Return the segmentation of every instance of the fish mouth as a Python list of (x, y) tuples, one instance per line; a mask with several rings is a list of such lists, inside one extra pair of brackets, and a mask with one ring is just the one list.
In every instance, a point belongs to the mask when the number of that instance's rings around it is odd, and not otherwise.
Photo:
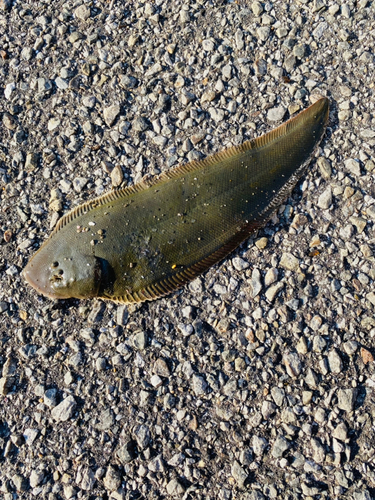
[(37, 292), (48, 297), (52, 299), (62, 298), (56, 292), (52, 285), (50, 269), (36, 254), (29, 262), (26, 266), (22, 273), (23, 276), (27, 283), (33, 287)]

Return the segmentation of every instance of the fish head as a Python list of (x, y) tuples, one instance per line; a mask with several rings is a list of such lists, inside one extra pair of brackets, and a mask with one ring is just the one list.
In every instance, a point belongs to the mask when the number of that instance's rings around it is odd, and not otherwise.
[(84, 254), (77, 252), (65, 245), (60, 248), (49, 239), (31, 259), (23, 271), (23, 275), (26, 281), (40, 293), (52, 299), (77, 298), (90, 298), (98, 296), (103, 274), (101, 260), (92, 254)]

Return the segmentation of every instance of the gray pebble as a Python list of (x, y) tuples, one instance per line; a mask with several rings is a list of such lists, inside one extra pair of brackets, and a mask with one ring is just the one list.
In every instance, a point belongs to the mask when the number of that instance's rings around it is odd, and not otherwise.
[(225, 113), (223, 109), (219, 109), (212, 107), (211, 106), (208, 110), (209, 113), (212, 120), (213, 120), (216, 122), (220, 122), (224, 119)]
[(318, 207), (322, 209), (327, 209), (331, 206), (332, 202), (332, 191), (331, 186), (328, 186), (323, 193), (319, 196), (318, 201)]
[(267, 119), (270, 121), (281, 121), (283, 118), (286, 112), (286, 110), (284, 106), (280, 105), (280, 106), (275, 107), (268, 110), (267, 115)]
[(294, 271), (298, 271), (300, 270), (299, 261), (294, 255), (288, 252), (284, 252), (280, 260), (280, 266), (288, 270)]
[(142, 450), (146, 449), (149, 445), (151, 441), (151, 435), (149, 427), (146, 425), (140, 425), (135, 429), (134, 433), (139, 449)]
[(89, 6), (84, 4), (82, 4), (74, 10), (74, 13), (75, 17), (82, 21), (85, 21), (90, 18), (91, 14), (91, 11)]
[(354, 408), (358, 392), (356, 388), (350, 388), (348, 389), (339, 389), (337, 394), (338, 398), (338, 402), (337, 404), (338, 408), (339, 408), (347, 412), (351, 412)]
[(354, 159), (346, 159), (344, 163), (347, 170), (356, 177), (360, 177), (361, 175), (361, 170), (359, 161)]
[(58, 88), (58, 89), (63, 90), (67, 89), (69, 85), (68, 86), (68, 82), (59, 76), (55, 79), (55, 83)]
[(185, 488), (181, 482), (176, 478), (174, 478), (169, 481), (166, 487), (167, 491), (168, 494), (174, 497), (181, 497), (185, 492)]
[(273, 445), (271, 453), (274, 458), (281, 458), (285, 452), (286, 451), (291, 448), (291, 443), (284, 436), (278, 435)]
[(194, 392), (196, 396), (200, 396), (206, 393), (208, 387), (207, 383), (203, 377), (199, 375), (193, 373), (191, 383), (193, 392)]
[(104, 478), (103, 481), (105, 488), (112, 492), (116, 491), (121, 485), (122, 481), (121, 476), (118, 470), (116, 470), (112, 465), (108, 465), (110, 466), (108, 467)]
[(268, 446), (268, 441), (263, 437), (255, 435), (253, 435), (251, 441), (252, 447), (256, 456), (261, 457), (264, 453)]
[(103, 114), (104, 120), (107, 126), (110, 127), (113, 125), (117, 118), (120, 113), (120, 105), (118, 104), (114, 104), (112, 105), (103, 109)]
[(54, 420), (62, 422), (66, 421), (72, 417), (77, 404), (73, 396), (69, 396), (63, 400), (60, 404), (56, 406), (52, 409), (51, 414)]
[(268, 301), (271, 302), (275, 299), (277, 295), (284, 287), (284, 283), (283, 282), (279, 282), (274, 285), (271, 285), (267, 290), (265, 293), (265, 295)]
[(254, 298), (259, 294), (262, 289), (261, 276), (259, 269), (255, 268), (252, 273), (251, 279), (249, 284), (250, 286), (250, 295), (253, 299)]
[(238, 488), (242, 489), (248, 477), (248, 475), (243, 467), (235, 460), (231, 468), (231, 473), (234, 479), (236, 480)]
[(283, 359), (288, 375), (293, 378), (297, 377), (300, 375), (302, 368), (302, 364), (299, 356), (298, 353), (295, 353), (292, 352), (284, 354)]

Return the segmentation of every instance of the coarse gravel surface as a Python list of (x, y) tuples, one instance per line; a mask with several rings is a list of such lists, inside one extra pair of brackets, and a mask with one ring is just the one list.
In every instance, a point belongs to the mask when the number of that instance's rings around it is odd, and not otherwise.
[[(0, 0), (0, 497), (5, 500), (24, 499), (119, 499), (250, 500), (275, 499), (342, 499), (369, 500), (375, 497), (375, 317), (375, 233), (375, 111), (374, 107), (375, 1), (293, 0), (266, 2), (238, 0), (157, 0), (148, 2), (108, 0)], [(328, 130), (306, 174), (270, 222), (224, 261), (176, 293), (154, 302), (131, 306), (87, 300), (52, 301), (37, 294), (21, 277), (22, 269), (65, 211), (114, 187), (129, 185), (186, 161), (203, 157), (268, 131), (322, 95), (330, 97), (331, 109)]]

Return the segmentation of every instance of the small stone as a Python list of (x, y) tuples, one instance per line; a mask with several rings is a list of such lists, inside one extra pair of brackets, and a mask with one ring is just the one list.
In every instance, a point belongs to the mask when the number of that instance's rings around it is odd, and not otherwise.
[(357, 177), (361, 176), (361, 170), (359, 161), (358, 161), (354, 159), (348, 159), (346, 160), (345, 160), (344, 164), (347, 170), (353, 175)]
[(373, 363), (374, 361), (374, 357), (370, 351), (362, 347), (361, 348), (360, 352), (361, 354), (362, 360), (365, 365), (369, 363)]
[(322, 209), (327, 209), (331, 206), (332, 202), (332, 191), (331, 186), (328, 186), (323, 193), (319, 196), (318, 201), (318, 207)]
[(271, 453), (274, 458), (281, 458), (285, 452), (286, 451), (291, 448), (291, 443), (283, 436), (278, 435), (276, 439), (274, 444), (272, 448), (272, 452)]
[(311, 440), (311, 445), (313, 454), (312, 459), (317, 463), (323, 463), (325, 458), (325, 449), (319, 439), (313, 438)]
[(297, 353), (289, 352), (291, 353), (286, 353), (283, 358), (283, 361), (285, 365), (287, 372), (290, 377), (295, 378), (299, 376), (301, 372), (302, 368), (302, 364), (299, 356)]
[(133, 129), (138, 132), (143, 132), (149, 128), (148, 122), (142, 117), (138, 117), (134, 120), (133, 125)]
[(116, 165), (113, 169), (110, 175), (111, 177), (111, 182), (113, 187), (117, 187), (120, 186), (123, 181), (124, 177), (123, 171), (120, 165)]
[(267, 62), (263, 59), (256, 59), (255, 64), (254, 62), (255, 73), (259, 76), (263, 76), (267, 74)]
[(271, 418), (274, 414), (276, 410), (276, 405), (270, 401), (266, 401), (263, 401), (261, 410), (263, 418), (264, 418), (267, 420)]
[(20, 474), (14, 474), (11, 479), (15, 487), (16, 491), (21, 492), (26, 491), (28, 487), (28, 482), (26, 478)]
[(115, 104), (110, 106), (103, 109), (103, 114), (104, 120), (107, 126), (110, 127), (113, 125), (116, 120), (116, 119), (120, 113), (120, 106), (119, 104)]
[(96, 481), (96, 479), (93, 471), (91, 468), (87, 467), (84, 471), (80, 479), (81, 480), (77, 482), (82, 490), (89, 491), (93, 489), (95, 485)]
[(76, 192), (79, 193), (83, 190), (86, 185), (88, 181), (88, 179), (83, 177), (77, 177), (73, 179), (73, 187)]
[(340, 422), (337, 426), (332, 433), (332, 437), (341, 441), (345, 443), (348, 438), (348, 428), (344, 422)]
[(268, 442), (264, 437), (260, 437), (256, 435), (253, 435), (252, 438), (251, 443), (252, 441), (252, 447), (254, 452), (257, 457), (261, 457), (267, 448), (268, 446)]
[(136, 333), (133, 338), (133, 344), (136, 349), (140, 350), (144, 350), (147, 344), (147, 339), (148, 341), (147, 334), (145, 331), (140, 331)]
[(285, 395), (285, 390), (278, 387), (272, 387), (271, 391), (271, 395), (273, 399), (277, 406), (281, 407), (284, 401)]
[(117, 450), (116, 454), (122, 464), (124, 465), (130, 462), (136, 458), (136, 446), (134, 441), (130, 440), (125, 443)]
[(239, 257), (235, 257), (232, 259), (232, 263), (234, 267), (237, 271), (242, 271), (248, 268), (250, 265), (248, 262), (243, 259)]
[(43, 471), (33, 470), (32, 469), (29, 480), (31, 488), (35, 488), (41, 484), (45, 476), (45, 474)]
[(9, 130), (15, 130), (17, 127), (17, 122), (15, 118), (11, 115), (8, 113), (4, 113), (3, 116), (3, 123), (5, 127)]
[(219, 109), (212, 107), (211, 106), (208, 110), (209, 113), (212, 120), (213, 120), (216, 122), (220, 122), (224, 119), (225, 113), (223, 109)]
[(74, 14), (76, 18), (80, 19), (81, 21), (85, 21), (90, 18), (91, 14), (91, 11), (89, 6), (84, 4), (82, 4), (74, 10)]
[(121, 485), (122, 481), (120, 473), (112, 466), (110, 465), (107, 469), (105, 476), (103, 480), (104, 486), (110, 491), (116, 491)]
[(345, 342), (343, 345), (345, 351), (349, 356), (353, 356), (357, 350), (359, 345), (357, 341), (352, 340)]
[(255, 268), (254, 270), (253, 268), (252, 276), (250, 282), (250, 295), (253, 299), (254, 298), (259, 294), (262, 289), (261, 276), (259, 269)]
[(262, 250), (267, 247), (268, 242), (268, 238), (266, 237), (261, 237), (263, 238), (259, 238), (255, 243), (256, 247), (261, 250)]
[(27, 46), (23, 48), (21, 52), (21, 58), (25, 60), (25, 61), (29, 61), (33, 58), (34, 54), (34, 50), (32, 47), (28, 46)]
[(166, 487), (167, 491), (168, 494), (175, 497), (180, 497), (181, 499), (185, 492), (185, 488), (179, 480), (180, 479), (175, 478), (170, 481), (169, 482)]
[(68, 88), (69, 87), (68, 82), (59, 76), (56, 78), (55, 79), (55, 83), (57, 87), (61, 90), (64, 90)]
[(12, 377), (4, 377), (0, 378), (0, 395), (5, 396), (10, 392), (14, 383), (14, 378)]
[(39, 155), (35, 153), (28, 153), (26, 156), (25, 166), (25, 170), (29, 172), (34, 170), (38, 165)]
[(338, 398), (338, 402), (337, 404), (338, 408), (339, 408), (347, 412), (349, 412), (353, 411), (357, 396), (357, 389), (355, 388), (351, 388), (347, 389), (339, 389), (337, 394)]
[(208, 385), (204, 378), (202, 376), (195, 374), (193, 374), (191, 382), (192, 388), (196, 396), (204, 395), (207, 391)]
[(210, 52), (214, 50), (215, 46), (214, 42), (213, 41), (209, 39), (206, 39), (202, 41), (202, 44), (203, 50)]
[(49, 131), (53, 131), (54, 130), (60, 125), (61, 121), (59, 118), (51, 118), (48, 122), (47, 127)]
[(280, 106), (275, 107), (268, 110), (267, 114), (267, 118), (268, 120), (273, 122), (276, 121), (281, 121), (283, 118), (286, 112), (286, 108), (284, 106), (280, 105)]
[(338, 374), (342, 372), (343, 368), (343, 364), (341, 359), (339, 355), (335, 349), (334, 349), (328, 353), (328, 361), (329, 367), (332, 373), (334, 373)]
[(310, 388), (315, 389), (318, 387), (319, 380), (318, 377), (314, 371), (309, 367), (307, 370), (305, 378), (305, 382)]
[(341, 15), (346, 18), (349, 19), (351, 15), (351, 13), (350, 8), (348, 4), (344, 4), (342, 5), (341, 6)]
[(56, 406), (56, 401), (57, 391), (55, 388), (51, 388), (51, 389), (46, 390), (44, 394), (44, 404), (49, 407), (52, 408)]
[(234, 479), (236, 480), (238, 488), (242, 489), (248, 477), (248, 474), (246, 473), (244, 468), (235, 460), (231, 468), (231, 473)]
[(318, 353), (322, 353), (326, 347), (327, 343), (323, 336), (316, 335), (313, 339), (313, 344), (312, 349), (313, 351)]
[(280, 262), (280, 266), (284, 268), (285, 269), (293, 271), (299, 271), (300, 269), (299, 265), (299, 261), (293, 254), (286, 252), (284, 254), (283, 252)]
[(321, 174), (324, 179), (328, 179), (330, 178), (332, 174), (332, 170), (331, 165), (329, 160), (323, 157), (319, 157), (317, 161), (318, 166), (320, 170)]
[(167, 378), (170, 377), (170, 371), (168, 366), (166, 362), (163, 358), (158, 358), (155, 362), (153, 368), (153, 372), (157, 375)]
[(143, 424), (141, 425), (140, 425), (135, 429), (134, 433), (138, 446), (139, 449), (142, 450), (146, 449), (149, 445), (151, 441), (151, 434), (148, 426)]
[(266, 297), (269, 302), (273, 302), (273, 301), (277, 295), (283, 288), (284, 287), (284, 283), (283, 282), (279, 282), (274, 285), (270, 286), (265, 293), (265, 295)]
[(63, 400), (60, 404), (53, 408), (51, 412), (51, 416), (57, 421), (64, 422), (71, 418), (73, 414), (76, 407), (76, 402), (73, 396), (69, 396)]
[(271, 28), (268, 26), (264, 27), (261, 27), (256, 29), (256, 33), (261, 42), (266, 42), (269, 37), (271, 32)]

